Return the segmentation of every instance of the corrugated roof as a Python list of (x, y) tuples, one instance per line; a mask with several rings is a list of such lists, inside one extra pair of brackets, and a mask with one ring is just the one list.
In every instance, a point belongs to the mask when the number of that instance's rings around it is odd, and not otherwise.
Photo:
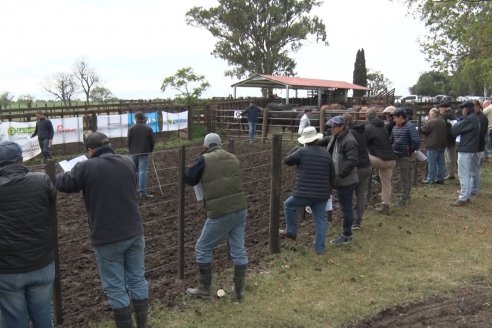
[(338, 81), (318, 79), (303, 78), (297, 77), (278, 76), (272, 75), (261, 74), (239, 82), (232, 85), (232, 87), (250, 87), (273, 88), (284, 88), (287, 86), (294, 89), (308, 89), (317, 88), (328, 89), (332, 88), (341, 89), (370, 90), (370, 88), (342, 81)]

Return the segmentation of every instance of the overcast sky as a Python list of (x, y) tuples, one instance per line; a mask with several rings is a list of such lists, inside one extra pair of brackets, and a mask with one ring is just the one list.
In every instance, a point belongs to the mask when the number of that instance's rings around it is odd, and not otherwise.
[[(230, 86), (238, 80), (223, 76), (228, 67), (226, 62), (210, 55), (215, 41), (208, 31), (186, 25), (185, 14), (192, 6), (209, 7), (217, 2), (211, 0), (3, 0), (0, 33), (3, 46), (0, 52), (0, 93), (8, 91), (16, 97), (27, 93), (38, 99), (54, 99), (40, 85), (55, 73), (71, 71), (76, 60), (83, 57), (102, 79), (103, 85), (111, 90), (115, 96), (124, 99), (146, 99), (174, 97), (174, 92), (161, 93), (160, 88), (163, 78), (174, 74), (179, 68), (190, 66), (196, 73), (204, 75), (211, 85), (203, 97), (226, 96), (234, 92)], [(409, 94), (408, 88), (416, 83), (420, 74), (431, 69), (418, 47), (417, 40), (425, 35), (424, 24), (407, 15), (404, 6), (397, 1), (381, 0), (325, 0), (323, 5), (312, 12), (324, 21), (327, 29), (328, 47), (310, 41), (294, 56), (297, 62), (296, 72), (299, 77), (314, 78), (351, 82), (357, 49), (364, 48), (367, 68), (382, 72), (393, 84), (397, 95)], [(259, 96), (259, 90), (251, 88), (238, 88), (237, 96)]]

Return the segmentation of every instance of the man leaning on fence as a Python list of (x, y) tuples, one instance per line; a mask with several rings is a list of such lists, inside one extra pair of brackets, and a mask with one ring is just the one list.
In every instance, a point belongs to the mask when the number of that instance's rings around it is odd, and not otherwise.
[(241, 116), (246, 115), (247, 115), (248, 124), (249, 132), (249, 143), (253, 143), (255, 139), (256, 133), (256, 125), (258, 121), (259, 116), (261, 113), (262, 109), (258, 107), (252, 102), (251, 102), (247, 108), (241, 112)]
[(147, 192), (147, 174), (150, 154), (154, 148), (155, 142), (152, 128), (147, 125), (145, 116), (141, 111), (134, 114), (136, 123), (129, 129), (127, 138), (128, 148), (138, 172), (138, 196), (141, 198), (151, 198), (153, 196)]
[(28, 328), (30, 319), (33, 328), (53, 327), (51, 316), (51, 298), (55, 269), (53, 249), (53, 223), (52, 219), (56, 208), (56, 190), (47, 175), (43, 173), (30, 173), (26, 167), (22, 165), (22, 151), (19, 145), (10, 141), (0, 143), (0, 293), (1, 328)]
[(76, 164), (71, 171), (58, 174), (56, 178), (56, 186), (59, 191), (73, 193), (82, 191), (84, 200), (89, 216), (90, 237), (95, 249), (96, 260), (101, 278), (102, 286), (112, 308), (116, 327), (133, 327), (132, 314), (132, 306), (135, 313), (138, 328), (147, 327), (148, 299), (149, 298), (148, 285), (145, 279), (144, 252), (145, 245), (143, 231), (143, 225), (138, 203), (136, 184), (135, 167), (131, 159), (126, 156), (115, 154), (111, 147), (109, 138), (103, 133), (95, 132), (88, 135), (86, 142), (86, 147), (88, 160)]
[(207, 218), (195, 247), (199, 273), (199, 284), (197, 288), (188, 288), (186, 292), (189, 296), (200, 298), (208, 298), (211, 290), (213, 251), (225, 237), (229, 237), (230, 253), (234, 266), (234, 296), (236, 301), (241, 301), (243, 297), (243, 289), (248, 260), (244, 243), (247, 212), (246, 198), (242, 185), (240, 164), (236, 156), (222, 149), (220, 136), (214, 133), (208, 133), (204, 140), (204, 151), (193, 164), (186, 170), (184, 178), (187, 184), (195, 186), (201, 186), (207, 214)]

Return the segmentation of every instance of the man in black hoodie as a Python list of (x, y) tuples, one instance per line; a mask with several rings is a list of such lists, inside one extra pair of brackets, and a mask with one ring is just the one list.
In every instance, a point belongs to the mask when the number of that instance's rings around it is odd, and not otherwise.
[(31, 136), (32, 137), (38, 136), (38, 140), (43, 156), (43, 161), (46, 163), (47, 160), (52, 158), (51, 156), (50, 149), (52, 145), (52, 141), (54, 136), (54, 129), (51, 121), (47, 119), (42, 111), (38, 111), (36, 114), (37, 119), (35, 131)]

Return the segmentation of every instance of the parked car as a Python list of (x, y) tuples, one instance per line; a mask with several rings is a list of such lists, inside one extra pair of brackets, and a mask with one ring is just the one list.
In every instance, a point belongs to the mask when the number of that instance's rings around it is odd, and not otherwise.
[(399, 104), (411, 103), (420, 102), (422, 98), (422, 96), (412, 95), (409, 95), (402, 97), (396, 100), (396, 103)]
[(433, 102), (437, 103), (446, 102), (452, 102), (454, 101), (453, 97), (445, 95), (435, 95), (437, 96), (433, 97)]

